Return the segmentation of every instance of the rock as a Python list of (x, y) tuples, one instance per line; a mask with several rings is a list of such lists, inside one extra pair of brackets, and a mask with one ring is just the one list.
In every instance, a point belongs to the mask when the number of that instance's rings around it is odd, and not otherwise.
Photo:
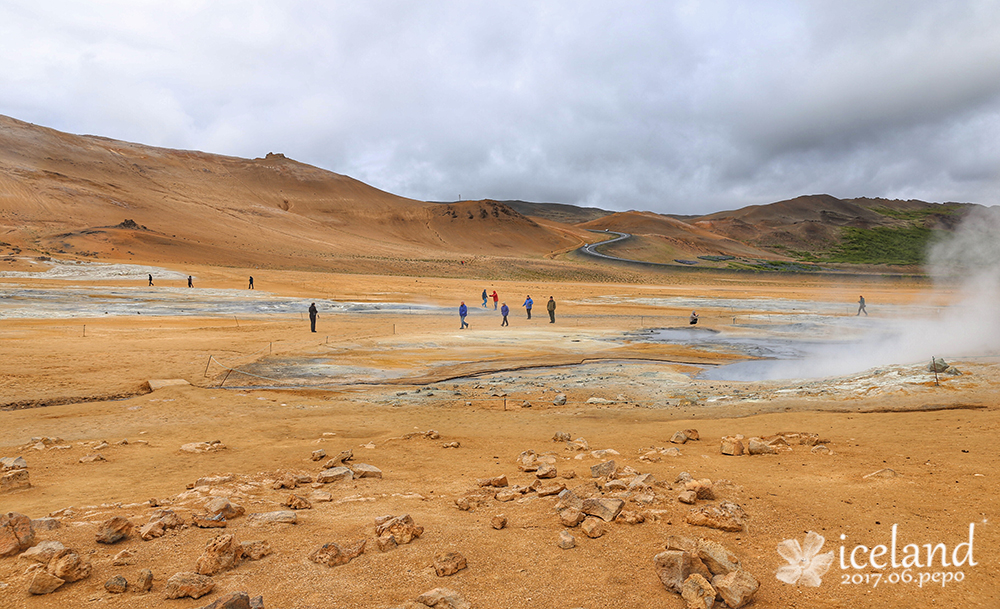
[(616, 403), (615, 401), (604, 398), (594, 396), (586, 400), (586, 403), (592, 405), (611, 405)]
[(194, 485), (195, 487), (220, 485), (231, 482), (236, 478), (231, 474), (222, 474), (224, 475), (207, 476), (197, 479)]
[(240, 550), (243, 557), (254, 561), (259, 560), (266, 556), (271, 554), (272, 550), (267, 541), (261, 540), (257, 540), (253, 541), (245, 541), (240, 543)]
[(327, 453), (324, 449), (319, 449), (311, 452), (311, 461), (319, 461), (326, 457)]
[(305, 498), (291, 493), (285, 500), (284, 505), (294, 510), (308, 509), (312, 509), (312, 504)]
[(313, 492), (310, 496), (310, 500), (314, 502), (331, 502), (333, 499), (331, 492), (321, 491), (313, 491)]
[(272, 482), (271, 488), (274, 490), (289, 489), (294, 489), (299, 485), (297, 478), (291, 474), (286, 474)]
[(567, 442), (571, 441), (571, 434), (567, 432), (556, 432), (552, 439), (555, 442)]
[(571, 549), (575, 547), (575, 537), (567, 531), (564, 530), (559, 532), (558, 547), (562, 549)]
[[(461, 497), (455, 500), (455, 504), (461, 511), (470, 511), (482, 505), (487, 501), (487, 497), (473, 494)], [(496, 494), (496, 498), (500, 501), (509, 501), (514, 499), (520, 495), (516, 490), (503, 490)]]
[(133, 587), (136, 591), (147, 592), (152, 589), (153, 577), (153, 572), (149, 569), (142, 569), (137, 577), (135, 584)]
[(382, 471), (373, 465), (362, 463), (351, 464), (350, 468), (355, 478), (376, 478), (381, 479), (383, 476)]
[(742, 440), (732, 436), (722, 437), (720, 450), (721, 454), (733, 456), (740, 456), (744, 454), (745, 450)]
[(695, 479), (687, 472), (682, 470), (675, 479), (675, 483), (681, 484), (685, 484)]
[(508, 521), (506, 516), (502, 514), (498, 514), (491, 519), (491, 525), (494, 529), (499, 530), (506, 528)]
[(944, 373), (948, 368), (950, 366), (943, 359), (939, 358), (933, 357), (930, 364), (928, 365), (927, 370), (930, 372)]
[(310, 561), (320, 564), (324, 564), (330, 567), (339, 566), (347, 563), (358, 556), (363, 553), (367, 540), (361, 540), (350, 547), (342, 549), (338, 544), (331, 542), (323, 545), (312, 552), (309, 556)]
[(603, 524), (597, 518), (587, 517), (580, 526), (581, 530), (590, 538), (597, 538), (603, 535), (605, 531)]
[(15, 469), (6, 472), (0, 475), (0, 492), (14, 491), (19, 489), (31, 487), (28, 469)]
[(106, 461), (105, 457), (99, 453), (82, 456), (79, 460), (80, 463), (88, 463), (95, 462)]
[(641, 513), (630, 510), (624, 510), (617, 516), (616, 521), (631, 525), (640, 524), (645, 522), (645, 517)]
[(669, 441), (676, 444), (683, 444), (687, 442), (689, 438), (683, 431), (676, 431), (672, 436)]
[(129, 549), (123, 549), (115, 555), (112, 561), (112, 566), (123, 566), (135, 564), (136, 558), (135, 552)]
[(730, 609), (739, 609), (750, 603), (759, 587), (759, 582), (751, 575), (742, 569), (738, 569), (727, 574), (715, 576), (712, 580), (712, 585)]
[(570, 507), (580, 510), (583, 506), (583, 500), (578, 497), (572, 490), (565, 490), (560, 492), (558, 496), (559, 501), (556, 505), (556, 509), (561, 509), (565, 507)]
[(437, 609), (471, 609), (471, 606), (459, 592), (450, 589), (444, 588), (436, 588), (418, 596), (416, 602), (429, 607), (434, 607)]
[(712, 575), (724, 575), (742, 568), (739, 559), (720, 543), (703, 538), (697, 542), (697, 555), (705, 565)]
[(124, 517), (120, 516), (115, 516), (101, 524), (96, 534), (96, 540), (98, 543), (113, 544), (128, 537), (132, 529), (132, 523)]
[(442, 448), (448, 449), (449, 448), (460, 448), (460, 445), (461, 446), (459, 441), (451, 441), (453, 442), (449, 442), (442, 444)]
[(678, 496), (678, 501), (685, 504), (695, 504), (697, 500), (697, 495), (695, 491), (691, 490), (686, 490), (681, 492)]
[(221, 513), (214, 516), (197, 514), (192, 514), (192, 524), (199, 528), (226, 528), (227, 524), (227, 521)]
[(376, 545), (380, 552), (385, 552), (397, 547), (398, 543), (393, 535), (389, 533), (386, 533), (376, 538)]
[(162, 522), (158, 520), (150, 522), (142, 526), (139, 531), (140, 538), (146, 541), (163, 536), (165, 533), (165, 528)]
[(628, 484), (628, 490), (633, 490), (649, 488), (658, 484), (653, 474), (641, 474), (634, 476)]
[(196, 561), (195, 572), (202, 575), (214, 575), (224, 570), (233, 568), (239, 564), (242, 557), (242, 546), (233, 534), (223, 534), (215, 537), (207, 542), (204, 552)]
[(616, 470), (616, 464), (614, 460), (610, 460), (595, 465), (591, 467), (591, 478), (598, 478), (602, 477), (609, 478), (613, 476)]
[[(890, 468), (884, 468), (863, 476), (862, 479), (877, 478), (893, 478), (898, 475), (896, 471)], [(2, 555), (2, 550), (0, 550), (0, 555)]]
[(250, 598), (246, 592), (242, 591), (237, 591), (221, 597), (201, 609), (252, 609), (253, 605)]
[(353, 449), (348, 449), (343, 451), (342, 451), (337, 455), (329, 460), (324, 465), (324, 469), (329, 469), (344, 465), (345, 463), (353, 458)]
[(557, 406), (562, 406), (567, 403), (567, 399), (565, 394), (560, 393), (555, 396), (553, 400), (553, 404)]
[(565, 479), (573, 479), (577, 477), (576, 470), (563, 470), (560, 474), (561, 477)]
[(599, 517), (606, 522), (612, 522), (618, 515), (624, 506), (624, 501), (612, 498), (588, 498), (583, 501), (581, 511), (587, 515)]
[(507, 487), (509, 483), (506, 475), (501, 475), (496, 477), (480, 479), (477, 482), (479, 487)]
[(590, 446), (588, 441), (581, 437), (567, 443), (566, 450), (579, 451), (586, 451), (590, 450)]
[(748, 444), (747, 451), (751, 455), (776, 454), (777, 450), (765, 442), (761, 438), (755, 437), (750, 437)]
[(30, 562), (38, 563), (45, 565), (59, 552), (65, 549), (64, 545), (60, 541), (49, 540), (43, 541), (34, 546), (29, 548), (24, 552), (17, 558)]
[(717, 505), (710, 505), (692, 509), (686, 516), (686, 522), (696, 526), (703, 526), (732, 532), (743, 531), (745, 524), (745, 514), (739, 506), (730, 502), (724, 501)]
[(811, 454), (819, 454), (830, 455), (834, 453), (826, 446), (821, 444), (817, 444), (810, 449)]
[(60, 521), (54, 518), (48, 517), (44, 517), (46, 518), (34, 519), (30, 521), (31, 528), (35, 531), (50, 531), (58, 529), (62, 526)]
[(39, 569), (35, 571), (29, 586), (28, 593), (35, 595), (41, 595), (48, 594), (53, 592), (65, 583), (65, 581), (43, 569)]
[(687, 436), (688, 440), (696, 441), (700, 440), (700, 435), (697, 429), (686, 429), (682, 432)]
[(298, 521), (295, 511), (284, 510), (261, 513), (253, 513), (247, 518), (251, 521), (257, 523), (271, 523), (294, 524)]
[(623, 480), (617, 479), (613, 480), (610, 480), (603, 485), (603, 490), (606, 492), (617, 492), (624, 491), (628, 489), (628, 483)]
[(213, 452), (228, 449), (221, 441), (216, 440), (211, 442), (198, 442), (185, 444), (180, 447), (181, 452), (196, 453)]
[(613, 449), (599, 449), (590, 452), (590, 455), (594, 458), (599, 459), (603, 459), (612, 456), (619, 455), (620, 453)]
[(211, 516), (221, 516), (227, 520), (231, 520), (244, 514), (245, 510), (241, 505), (231, 503), (228, 499), (221, 497), (216, 497), (209, 500), (205, 505), (206, 512)]
[(424, 531), (423, 527), (416, 526), (412, 518), (409, 514), (389, 518), (376, 525), (376, 535), (381, 536), (387, 534), (393, 535), (398, 543), (403, 544), (409, 543), (414, 539), (418, 538), (422, 535)]
[(565, 484), (561, 483), (551, 483), (553, 484), (543, 485), (536, 489), (538, 496), (548, 496), (560, 494), (563, 490), (567, 490)]
[(575, 508), (568, 507), (559, 511), (560, 523), (567, 527), (574, 527), (582, 523), (586, 516), (583, 512)]
[(702, 575), (696, 574), (691, 574), (684, 582), (681, 589), (681, 596), (687, 603), (688, 609), (712, 609), (716, 596), (716, 591), (708, 581)]
[(164, 587), (164, 594), (166, 599), (174, 599), (188, 597), (196, 599), (207, 594), (213, 590), (215, 586), (214, 580), (208, 576), (190, 572), (179, 572), (169, 578)]
[(457, 552), (437, 553), (434, 558), (433, 564), (435, 572), (438, 577), (450, 576), (467, 567), (467, 561), (465, 557)]
[(326, 469), (319, 473), (317, 477), (317, 482), (324, 484), (335, 482), (353, 480), (354, 474), (351, 469), (343, 466), (338, 466)]
[(680, 593), (684, 582), (691, 573), (691, 553), (681, 550), (668, 550), (654, 556), (655, 569), (664, 587), (669, 591)]
[(698, 500), (715, 500), (714, 485), (710, 479), (691, 480), (685, 484), (685, 490), (694, 491)]
[(543, 464), (538, 467), (536, 474), (537, 479), (548, 479), (553, 478), (557, 476), (557, 470), (555, 466), (550, 464)]
[(89, 559), (82, 557), (72, 549), (67, 548), (57, 553), (50, 561), (47, 566), (47, 570), (53, 575), (68, 582), (75, 582), (89, 577), (92, 571), (92, 566)]
[(0, 471), (5, 471), (23, 469), (29, 468), (27, 462), (23, 457), (19, 456), (17, 457), (4, 457), (0, 458)]
[(104, 587), (109, 593), (116, 594), (124, 593), (127, 589), (128, 584), (126, 578), (120, 575), (116, 575), (105, 582)]

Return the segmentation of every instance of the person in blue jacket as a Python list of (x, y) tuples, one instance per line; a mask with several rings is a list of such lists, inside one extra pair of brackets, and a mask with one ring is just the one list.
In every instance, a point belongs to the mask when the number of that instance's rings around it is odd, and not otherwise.
[(488, 297), (487, 291), (485, 288), (482, 293), (482, 305), (485, 309), (487, 307)]
[(503, 317), (502, 321), (501, 326), (509, 326), (508, 320), (509, 308), (504, 302), (500, 308), (500, 311)]
[(526, 309), (527, 315), (527, 319), (531, 320), (531, 310), (533, 305), (533, 301), (529, 295), (528, 295), (523, 305)]
[(463, 300), (459, 308), (459, 313), (461, 321), (460, 329), (464, 329), (470, 326), (466, 321), (466, 317), (468, 313), (468, 309)]

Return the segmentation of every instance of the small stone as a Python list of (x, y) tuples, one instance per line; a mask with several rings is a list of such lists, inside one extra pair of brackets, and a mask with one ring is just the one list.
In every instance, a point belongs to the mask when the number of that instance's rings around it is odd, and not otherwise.
[(688, 472), (682, 470), (675, 479), (675, 483), (682, 484), (686, 484), (694, 479)]
[(697, 554), (708, 569), (712, 575), (724, 575), (737, 570), (741, 568), (739, 559), (720, 543), (703, 538), (698, 541), (697, 550)]
[(324, 484), (335, 482), (352, 480), (354, 475), (351, 469), (343, 466), (338, 466), (326, 469), (319, 473), (317, 477), (317, 482)]
[(397, 547), (398, 545), (394, 536), (390, 533), (386, 533), (376, 538), (376, 546), (381, 552), (385, 552)]
[(685, 484), (685, 490), (695, 491), (697, 499), (704, 500), (715, 500), (714, 486), (711, 480), (706, 478), (707, 479), (694, 480), (690, 481)]
[(555, 466), (550, 464), (543, 464), (538, 467), (536, 474), (537, 479), (546, 479), (553, 478), (557, 476), (557, 470)]
[(606, 482), (602, 487), (605, 492), (617, 492), (624, 491), (628, 489), (628, 484), (625, 480), (615, 479)]
[(312, 509), (312, 504), (305, 498), (291, 493), (285, 500), (284, 505), (294, 510)]
[(289, 489), (295, 489), (298, 485), (298, 480), (292, 474), (286, 474), (272, 482), (271, 488), (274, 490)]
[(323, 545), (312, 552), (309, 556), (309, 560), (332, 567), (346, 564), (356, 557), (363, 553), (364, 548), (367, 540), (363, 540), (348, 548), (341, 548), (338, 544), (331, 542)]
[(254, 561), (259, 560), (273, 552), (267, 541), (261, 540), (257, 540), (253, 541), (245, 541), (240, 543), (240, 551), (243, 557)]
[(153, 577), (153, 572), (149, 569), (142, 569), (137, 577), (135, 584), (133, 587), (136, 591), (147, 592), (152, 589)]
[(125, 566), (135, 564), (136, 560), (135, 556), (135, 552), (129, 549), (123, 549), (115, 555), (112, 561), (113, 566)]
[(683, 444), (687, 442), (689, 438), (683, 431), (676, 431), (672, 436), (669, 441), (676, 444)]
[(830, 455), (834, 453), (826, 446), (822, 444), (817, 444), (810, 449), (811, 454), (819, 454)]
[(607, 522), (612, 522), (618, 515), (624, 507), (624, 501), (612, 498), (588, 498), (583, 501), (581, 511), (588, 515), (598, 517)]
[(567, 398), (565, 394), (560, 393), (555, 396), (553, 400), (553, 404), (557, 406), (564, 406), (567, 402)]
[(718, 575), (712, 579), (712, 585), (730, 609), (739, 609), (750, 603), (759, 587), (759, 582), (751, 575), (741, 568), (724, 575)]
[(645, 518), (641, 513), (630, 510), (624, 510), (616, 517), (616, 522), (620, 522), (632, 525), (640, 524), (645, 522)]
[(68, 582), (73, 582), (88, 578), (91, 574), (92, 570), (92, 566), (89, 559), (82, 557), (72, 549), (66, 548), (55, 555), (50, 561), (47, 566), (48, 571), (55, 576)]
[(581, 530), (590, 538), (597, 538), (602, 536), (605, 532), (604, 526), (599, 519), (591, 517), (587, 517), (580, 526)]
[(124, 593), (127, 589), (128, 584), (126, 578), (120, 575), (116, 575), (105, 582), (104, 587), (109, 593), (116, 594)]
[(876, 478), (893, 478), (898, 475), (896, 471), (890, 468), (884, 468), (863, 476), (863, 479)]
[(334, 499), (330, 492), (322, 491), (312, 491), (312, 493), (310, 496), (310, 500), (314, 502), (330, 502)]
[(208, 576), (190, 572), (179, 572), (168, 579), (164, 587), (164, 594), (166, 599), (174, 599), (188, 597), (196, 599), (207, 594), (213, 590), (215, 586), (214, 580)]
[(730, 502), (724, 501), (717, 505), (711, 505), (693, 509), (686, 515), (686, 522), (696, 526), (703, 526), (732, 532), (743, 531), (745, 514), (739, 506)]
[(445, 588), (436, 588), (418, 596), (415, 602), (437, 609), (471, 609), (471, 605), (466, 600), (459, 592)]
[(58, 529), (62, 526), (60, 521), (54, 518), (48, 517), (37, 519), (31, 519), (31, 526), (34, 531), (50, 531)]
[(691, 490), (686, 490), (679, 493), (678, 497), (678, 501), (685, 504), (695, 504), (697, 500), (697, 495), (695, 491)]
[(558, 442), (567, 442), (571, 441), (571, 434), (567, 432), (556, 432), (553, 437), (551, 441)]
[(223, 497), (216, 497), (211, 499), (205, 504), (205, 508), (208, 514), (212, 516), (221, 516), (227, 520), (235, 518), (244, 514), (245, 510), (242, 506), (232, 503), (227, 499)]
[(12, 491), (31, 487), (29, 473), (27, 469), (15, 469), (7, 472), (0, 475), (0, 492)]
[(355, 478), (376, 478), (381, 479), (383, 476), (382, 470), (372, 465), (363, 463), (351, 464), (350, 468)]
[(684, 582), (681, 589), (681, 596), (687, 603), (688, 609), (712, 609), (715, 601), (716, 591), (712, 586), (702, 575), (696, 574), (691, 574)]
[(559, 501), (556, 505), (556, 509), (561, 509), (565, 507), (571, 507), (580, 510), (583, 506), (583, 500), (578, 497), (573, 491), (568, 489), (559, 493), (558, 497)]
[(221, 441), (214, 441), (212, 442), (197, 442), (185, 444), (180, 447), (181, 452), (194, 453), (194, 454), (201, 453), (218, 451), (228, 449)]
[(614, 460), (610, 460), (595, 465), (591, 467), (591, 478), (598, 478), (602, 477), (609, 478), (613, 476), (616, 470), (616, 464)]
[(499, 514), (492, 517), (491, 521), (491, 525), (494, 529), (499, 530), (506, 528), (508, 521), (506, 516), (502, 514)]
[(53, 592), (65, 583), (65, 581), (43, 569), (39, 569), (35, 571), (28, 589), (29, 594), (40, 595), (48, 594)]
[(559, 511), (560, 523), (567, 527), (574, 527), (582, 523), (586, 516), (583, 512), (575, 508), (568, 507)]
[(483, 487), (507, 487), (509, 483), (506, 475), (501, 475), (496, 477), (480, 479), (477, 482), (478, 486)]
[(460, 448), (460, 445), (461, 446), (459, 441), (451, 441), (453, 442), (448, 442), (443, 444), (441, 447), (446, 449), (451, 448)]
[(60, 541), (50, 540), (48, 541), (43, 541), (34, 546), (29, 548), (24, 552), (17, 558), (30, 562), (38, 563), (45, 565), (58, 553), (66, 548)]
[(732, 436), (722, 437), (720, 451), (722, 455), (739, 456), (744, 454), (745, 450), (742, 441)]
[(564, 530), (559, 533), (558, 547), (562, 549), (571, 549), (575, 547), (575, 537), (567, 531)]
[(324, 449), (319, 449), (311, 452), (311, 461), (319, 461), (326, 457), (327, 453)]
[(776, 454), (777, 450), (765, 442), (761, 438), (755, 437), (750, 437), (747, 449), (750, 455)]
[(671, 592), (680, 593), (684, 582), (690, 574), (691, 568), (691, 553), (681, 550), (668, 550), (654, 556), (655, 569), (664, 587)]
[(548, 496), (560, 494), (563, 490), (567, 490), (565, 484), (561, 483), (552, 483), (547, 485), (543, 485), (536, 489), (538, 496)]
[(700, 440), (700, 435), (697, 429), (686, 429), (682, 432), (687, 436), (688, 440), (695, 441)]
[(129, 520), (121, 516), (115, 516), (101, 524), (96, 535), (96, 540), (98, 543), (113, 544), (128, 537), (132, 529), (132, 525)]
[(224, 570), (233, 568), (239, 564), (243, 554), (241, 545), (235, 536), (231, 534), (223, 534), (215, 537), (207, 542), (204, 552), (196, 561), (195, 571), (202, 575), (214, 575)]
[[(227, 525), (227, 521), (221, 513), (213, 516), (209, 515), (196, 514), (192, 514), (192, 524), (199, 528), (226, 528)], [(149, 525), (145, 525), (140, 531), (141, 532), (154, 523), (150, 523)], [(149, 530), (151, 534), (156, 530), (152, 526)], [(158, 525), (161, 523), (156, 523), (154, 524)]]
[(416, 526), (411, 516), (407, 514), (395, 517), (392, 517), (376, 525), (376, 533), (379, 537), (390, 532), (396, 539), (397, 543), (404, 544), (409, 543), (414, 539), (418, 538), (422, 535), (424, 531), (423, 527)]
[(27, 461), (23, 457), (20, 456), (16, 457), (4, 457), (0, 458), (0, 471), (16, 470), (21, 469), (27, 469), (28, 467)]
[[(253, 609), (254, 605), (252, 600), (246, 592), (242, 591), (237, 591), (221, 597), (201, 609)], [(262, 597), (257, 597), (261, 599), (258, 606), (263, 607)]]
[(467, 561), (464, 556), (457, 552), (447, 552), (445, 553), (439, 553), (435, 555), (433, 563), (436, 575), (439, 577), (443, 577), (452, 575), (463, 569), (467, 568)]
[(577, 474), (575, 470), (563, 470), (560, 474), (561, 477), (565, 479), (573, 479), (577, 477)]
[(294, 524), (298, 521), (295, 511), (285, 510), (280, 510), (270, 512), (249, 514), (248, 520), (257, 523), (273, 523)]

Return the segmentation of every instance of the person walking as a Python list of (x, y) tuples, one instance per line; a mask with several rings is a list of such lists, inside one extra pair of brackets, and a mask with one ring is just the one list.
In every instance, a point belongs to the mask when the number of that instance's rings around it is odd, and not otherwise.
[(253, 290), (254, 288), (254, 280), (252, 276), (249, 277), (249, 282), (248, 289)]
[(148, 276), (148, 286), (153, 286), (153, 277), (150, 273)]
[(531, 318), (531, 310), (533, 305), (533, 301), (529, 294), (522, 306), (526, 308), (527, 315), (527, 319), (530, 320)]
[(491, 295), (490, 295), (493, 301), (494, 306), (494, 310), (497, 310), (498, 296), (498, 295), (495, 289), (494, 289)]
[(553, 296), (549, 296), (551, 297), (547, 303), (547, 309), (550, 319), (550, 323), (555, 323), (555, 316), (556, 304)]
[(187, 284), (189, 288), (193, 288), (193, 278), (192, 276), (188, 276), (187, 280)]
[(509, 325), (508, 321), (509, 307), (504, 302), (500, 308), (500, 311), (502, 315), (502, 320), (501, 327), (507, 326)]
[(466, 321), (466, 317), (468, 313), (468, 309), (466, 304), (462, 301), (459, 308), (459, 312), (461, 323), (460, 329), (464, 329), (470, 326)]
[(863, 295), (859, 297), (859, 308), (858, 312), (855, 316), (859, 316), (863, 311), (867, 317), (868, 315), (866, 309), (865, 299), (864, 299)]
[(316, 321), (318, 317), (318, 311), (314, 302), (313, 302), (308, 309), (311, 327), (311, 332), (316, 333)]
[(482, 304), (483, 308), (487, 308), (488, 296), (487, 291), (485, 288), (482, 293)]

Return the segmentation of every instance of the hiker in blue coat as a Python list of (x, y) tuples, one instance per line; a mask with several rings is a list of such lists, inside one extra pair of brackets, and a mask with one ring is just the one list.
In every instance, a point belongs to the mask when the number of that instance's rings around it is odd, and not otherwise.
[(468, 313), (468, 309), (463, 300), (459, 308), (459, 313), (461, 321), (460, 329), (464, 329), (470, 326), (466, 321), (466, 317)]
[(482, 305), (485, 309), (487, 307), (488, 297), (487, 291), (485, 288), (482, 293)]
[(508, 321), (509, 307), (504, 302), (500, 308), (503, 319), (502, 320), (501, 327), (509, 325)]
[(526, 308), (527, 314), (527, 319), (531, 320), (531, 310), (533, 305), (533, 301), (529, 295), (528, 295), (525, 302), (522, 306)]

